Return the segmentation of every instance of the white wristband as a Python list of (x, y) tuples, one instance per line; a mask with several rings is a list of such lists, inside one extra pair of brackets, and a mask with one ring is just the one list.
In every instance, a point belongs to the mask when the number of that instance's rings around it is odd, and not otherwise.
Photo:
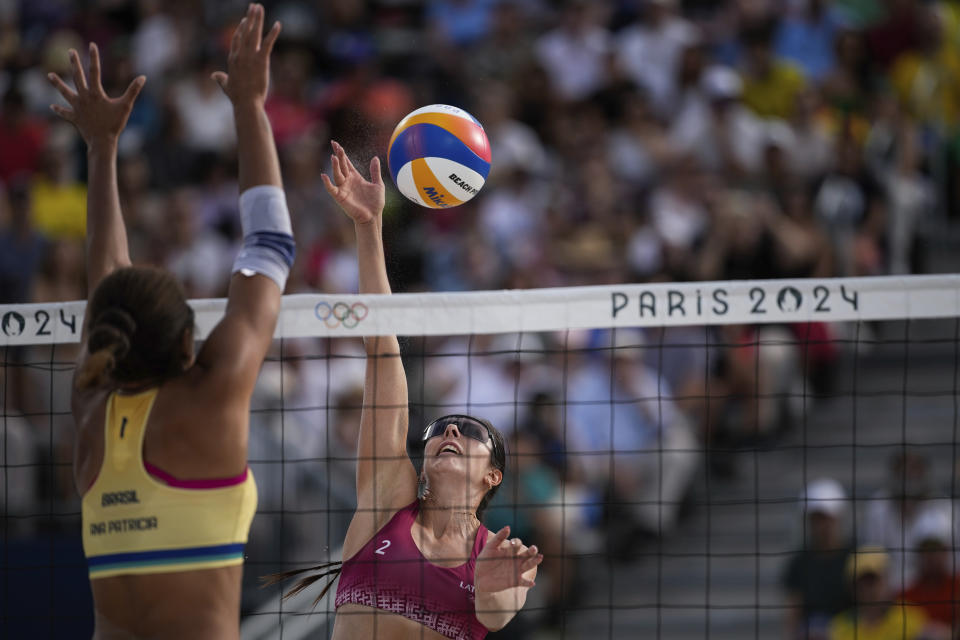
[(258, 273), (270, 278), (283, 290), (295, 256), (295, 245), (284, 192), (280, 187), (269, 185), (261, 185), (245, 190), (240, 197), (240, 210), (244, 241), (243, 247), (234, 262), (233, 271), (248, 276)]

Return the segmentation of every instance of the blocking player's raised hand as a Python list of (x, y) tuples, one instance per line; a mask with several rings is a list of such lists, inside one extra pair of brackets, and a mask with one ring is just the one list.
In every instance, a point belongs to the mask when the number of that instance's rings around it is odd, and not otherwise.
[(265, 101), (269, 84), (270, 62), (270, 55), (281, 30), (281, 22), (275, 22), (269, 32), (263, 37), (264, 7), (256, 2), (248, 6), (248, 11), (233, 34), (228, 60), (227, 72), (217, 71), (211, 75), (235, 105), (248, 100), (260, 104)]
[(97, 44), (89, 43), (89, 78), (84, 71), (78, 52), (73, 49), (68, 50), (75, 89), (70, 88), (56, 73), (48, 73), (48, 79), (68, 103), (69, 107), (56, 104), (51, 105), (51, 109), (59, 116), (75, 125), (89, 147), (101, 142), (114, 143), (125, 127), (135, 101), (146, 81), (145, 76), (139, 76), (133, 80), (124, 93), (119, 98), (111, 98), (105, 93), (101, 81), (101, 65)]
[(144, 76), (136, 77), (120, 97), (112, 98), (104, 91), (101, 80), (101, 63), (97, 46), (91, 42), (89, 46), (89, 76), (85, 72), (77, 50), (69, 50), (74, 89), (55, 73), (48, 74), (48, 79), (70, 106), (54, 104), (50, 107), (55, 113), (76, 127), (88, 146), (87, 235), (86, 267), (88, 288), (92, 294), (101, 280), (115, 269), (131, 265), (125, 227), (120, 207), (116, 171), (116, 160), (119, 136), (125, 127), (135, 102), (146, 80)]

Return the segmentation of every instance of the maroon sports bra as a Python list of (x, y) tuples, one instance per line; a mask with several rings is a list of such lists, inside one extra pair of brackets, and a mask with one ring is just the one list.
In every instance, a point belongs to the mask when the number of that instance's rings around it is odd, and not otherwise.
[(396, 513), (359, 552), (343, 563), (335, 603), (337, 608), (346, 603), (360, 604), (404, 616), (447, 637), (462, 640), (481, 640), (489, 631), (476, 617), (474, 599), (474, 574), (476, 559), (486, 543), (489, 531), (480, 524), (469, 560), (460, 566), (447, 568), (432, 564), (421, 554), (412, 537), (411, 528), (419, 511), (419, 502), (415, 501)]

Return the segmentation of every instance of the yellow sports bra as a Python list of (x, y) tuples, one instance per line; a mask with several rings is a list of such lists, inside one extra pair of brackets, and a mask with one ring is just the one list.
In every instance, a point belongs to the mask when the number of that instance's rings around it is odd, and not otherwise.
[(209, 480), (179, 480), (146, 462), (142, 454), (145, 429), (158, 389), (153, 389), (134, 395), (110, 394), (106, 409), (104, 454), (101, 469), (82, 499), (83, 544), (91, 579), (128, 574), (145, 574), (215, 568), (242, 564), (244, 547), (257, 504), (257, 491), (252, 472), (248, 469), (238, 477)]

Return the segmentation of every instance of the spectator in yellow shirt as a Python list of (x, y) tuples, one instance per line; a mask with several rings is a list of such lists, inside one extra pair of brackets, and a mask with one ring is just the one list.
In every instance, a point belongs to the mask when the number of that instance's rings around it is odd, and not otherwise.
[(805, 86), (805, 79), (799, 68), (790, 63), (775, 57), (772, 44), (773, 34), (772, 24), (752, 27), (743, 34), (743, 40), (746, 46), (745, 66), (743, 72), (743, 82), (742, 101), (759, 116), (786, 119), (792, 115), (798, 96)]
[(906, 52), (897, 58), (891, 70), (891, 81), (901, 102), (912, 116), (935, 127), (943, 134), (950, 134), (960, 123), (960, 53), (944, 39), (943, 15), (933, 9), (926, 9), (922, 15), (922, 45), (919, 50)]
[(68, 239), (83, 240), (86, 233), (86, 186), (74, 178), (69, 159), (69, 145), (73, 143), (71, 137), (69, 140), (51, 141), (45, 150), (41, 162), (41, 171), (34, 175), (30, 184), (31, 222), (39, 233), (51, 240)]
[(948, 640), (950, 632), (928, 620), (927, 616), (918, 607), (906, 607), (895, 602), (887, 580), (889, 556), (881, 547), (862, 547), (849, 557), (845, 572), (852, 585), (855, 603), (853, 608), (837, 615), (832, 619), (829, 628), (829, 640)]

